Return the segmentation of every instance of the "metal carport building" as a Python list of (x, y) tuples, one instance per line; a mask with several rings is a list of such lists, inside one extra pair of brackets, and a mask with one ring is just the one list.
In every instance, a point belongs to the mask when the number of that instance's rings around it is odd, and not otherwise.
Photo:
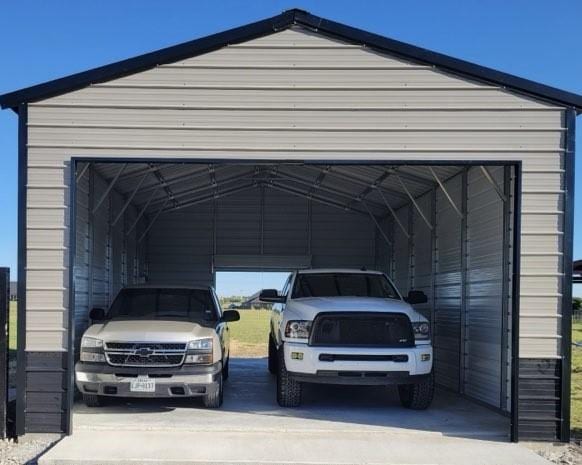
[(342, 266), (379, 268), (390, 274), (403, 293), (415, 287), (430, 295), (425, 310), (434, 331), (436, 382), (511, 417), (511, 439), (568, 440), (575, 118), (582, 107), (582, 97), (291, 9), (273, 18), (1, 96), (1, 107), (14, 109), (19, 115), (19, 275), (17, 432), (71, 432), (74, 350), (92, 307), (107, 305), (120, 287), (140, 281), (212, 284), (217, 270), (286, 270), (301, 267)]

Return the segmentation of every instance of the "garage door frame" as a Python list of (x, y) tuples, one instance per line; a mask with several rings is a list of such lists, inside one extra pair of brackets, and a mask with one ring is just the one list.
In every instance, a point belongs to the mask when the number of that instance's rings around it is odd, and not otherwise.
[[(472, 161), (445, 160), (441, 161), (373, 160), (312, 160), (242, 159), (177, 158), (135, 157), (102, 157), (72, 156), (70, 163), (69, 251), (76, 250), (76, 174), (78, 163), (104, 163), (108, 164), (123, 163), (167, 163), (190, 164), (261, 164), (340, 165), (409, 165), (432, 166), (509, 166), (514, 168), (515, 178), (513, 193), (521, 193), (522, 164), (521, 160), (510, 160), (502, 162), (488, 160)], [(521, 194), (512, 196), (514, 200), (513, 249), (512, 289), (512, 293), (511, 376), (511, 390), (510, 437), (512, 442), (517, 442), (519, 437), (518, 423), (519, 363), (519, 306), (521, 211)], [(73, 434), (72, 416), (74, 399), (74, 367), (75, 359), (74, 350), (67, 350), (67, 369), (68, 374), (67, 399), (68, 409), (66, 421), (66, 434)], [(69, 309), (74, 308), (75, 296), (74, 276), (75, 254), (69, 252), (69, 281), (68, 348), (74, 347), (74, 312)]]

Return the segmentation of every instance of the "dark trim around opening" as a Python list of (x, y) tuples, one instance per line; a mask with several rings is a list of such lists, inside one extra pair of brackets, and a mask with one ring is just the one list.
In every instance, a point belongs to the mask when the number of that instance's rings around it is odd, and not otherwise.
[(26, 300), (27, 236), (27, 201), (28, 155), (27, 145), (28, 141), (27, 125), (28, 121), (28, 109), (27, 104), (23, 103), (18, 106), (19, 119), (18, 124), (18, 296), (17, 319), (17, 372), (16, 379), (17, 387), (16, 410), (16, 427), (15, 432), (17, 436), (25, 435), (26, 383), (26, 311), (27, 307)]
[(568, 109), (565, 114), (566, 135), (564, 161), (564, 192), (565, 190), (563, 229), (564, 236), (563, 253), (562, 312), (562, 342), (561, 347), (562, 355), (561, 378), (561, 417), (560, 440), (568, 443), (570, 439), (571, 365), (571, 341), (572, 319), (572, 285), (573, 263), (574, 215), (575, 160), (575, 139), (576, 113), (574, 109)]
[[(76, 187), (75, 168), (78, 162), (107, 163), (142, 163), (147, 162), (197, 164), (245, 164), (260, 163), (264, 164), (283, 163), (302, 165), (316, 165), (320, 164), (343, 165), (400, 165), (463, 166), (498, 165), (511, 166), (515, 169), (514, 202), (515, 213), (514, 218), (513, 282), (512, 317), (512, 361), (511, 418), (510, 437), (512, 442), (518, 442), (518, 386), (519, 364), (519, 280), (521, 217), (521, 190), (522, 162), (518, 160), (508, 161), (495, 161), (487, 160), (479, 161), (447, 160), (440, 161), (370, 160), (344, 160), (340, 161), (326, 160), (316, 160), (307, 162), (303, 160), (227, 159), (200, 159), (184, 158), (174, 159), (150, 157), (130, 158), (118, 157), (108, 158), (92, 156), (72, 156), (70, 161), (71, 173), (70, 197), (72, 203), (76, 197)], [(70, 247), (69, 276), (70, 281), (69, 298), (69, 328), (74, 328), (74, 318), (75, 296), (73, 289), (74, 275), (74, 251)], [(66, 381), (66, 386), (74, 386), (74, 362), (73, 333), (70, 329), (68, 347), (69, 353), (67, 358)], [(68, 417), (65, 421), (67, 435), (72, 433), (72, 418), (74, 390), (72, 387), (68, 395), (67, 412), (62, 413)], [(75, 244), (76, 230), (76, 218), (72, 216), (69, 230), (71, 247)]]

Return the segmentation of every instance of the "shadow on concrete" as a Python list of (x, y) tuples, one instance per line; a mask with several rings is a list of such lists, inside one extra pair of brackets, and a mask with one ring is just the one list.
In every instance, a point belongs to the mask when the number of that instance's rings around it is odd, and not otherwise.
[(95, 409), (88, 408), (80, 403), (76, 405), (74, 424), (84, 429), (142, 428), (153, 429), (248, 431), (293, 430), (374, 432), (378, 431), (411, 432), (434, 432), (446, 436), (501, 441), (508, 441), (509, 419), (489, 409), (449, 392), (439, 390), (431, 407), (425, 411), (413, 411), (401, 407), (395, 387), (374, 387), (311, 385), (305, 385), (302, 407), (294, 409), (283, 409), (276, 404), (275, 387), (275, 377), (268, 373), (266, 358), (239, 358), (231, 360), (230, 377), (225, 387), (225, 402), (220, 410), (203, 409), (201, 400), (180, 398), (164, 399), (109, 399), (103, 407)]

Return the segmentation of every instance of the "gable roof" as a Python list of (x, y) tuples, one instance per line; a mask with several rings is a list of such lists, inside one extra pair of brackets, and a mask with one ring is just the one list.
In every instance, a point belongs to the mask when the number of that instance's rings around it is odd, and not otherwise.
[(385, 37), (316, 16), (300, 9), (291, 9), (273, 17), (205, 37), (138, 56), (12, 92), (0, 96), (0, 108), (13, 108), (16, 112), (20, 104), (38, 101), (77, 90), (93, 84), (119, 78), (151, 69), (158, 65), (171, 63), (214, 51), (230, 44), (241, 43), (281, 31), (295, 25), (300, 25), (317, 33), (350, 43), (364, 45), (372, 50), (393, 55), (420, 64), (428, 64), (457, 75), (505, 87), (516, 92), (563, 106), (575, 108), (577, 112), (582, 112), (582, 96), (499, 71)]

